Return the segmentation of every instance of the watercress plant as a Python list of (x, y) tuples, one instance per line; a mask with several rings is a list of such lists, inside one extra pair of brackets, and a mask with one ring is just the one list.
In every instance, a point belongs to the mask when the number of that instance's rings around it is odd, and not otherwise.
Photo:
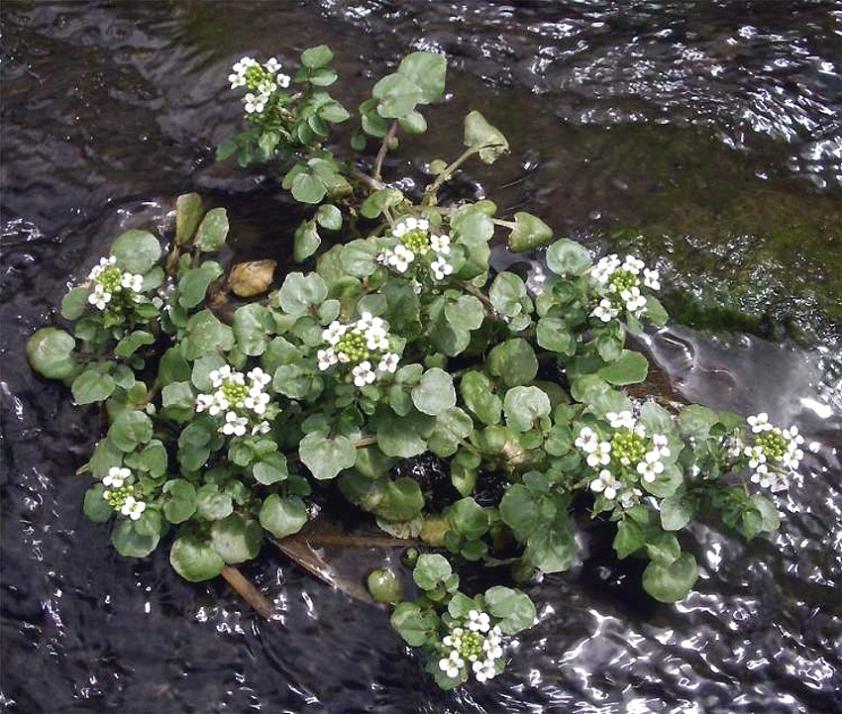
[[(111, 542), (125, 557), (146, 557), (163, 543), (174, 569), (187, 580), (203, 581), (258, 555), (266, 538), (283, 539), (304, 529), (320, 497), (332, 488), (391, 535), (421, 539), (431, 551), (418, 556), (411, 576), (421, 595), (403, 602), (389, 577), (393, 626), (408, 644), (425, 652), (428, 670), (442, 687), (489, 680), (504, 670), (506, 639), (535, 623), (535, 608), (526, 592), (500, 585), (464, 594), (453, 566), (475, 561), (526, 586), (535, 574), (564, 572), (577, 560), (573, 506), (614, 530), (617, 556), (648, 558), (641, 585), (655, 599), (672, 603), (688, 595), (697, 577), (696, 561), (677, 536), (695, 517), (716, 518), (750, 538), (778, 527), (777, 509), (761, 492), (785, 488), (803, 456), (798, 430), (773, 426), (764, 414), (750, 417), (629, 397), (623, 387), (646, 381), (649, 362), (626, 339), (668, 319), (656, 296), (661, 278), (634, 256), (593, 258), (582, 244), (554, 236), (542, 219), (523, 211), (502, 219), (494, 202), (441, 200), (447, 181), (471, 156), (491, 165), (510, 150), (507, 139), (476, 110), (464, 119), (464, 152), (452, 161), (430, 158), (431, 179), (422, 194), (412, 197), (382, 179), (384, 161), (402, 133), (426, 131), (423, 107), (443, 98), (446, 68), (443, 55), (413, 52), (360, 103), (349, 155), (337, 157), (330, 130), (352, 115), (324, 89), (337, 79), (328, 47), (306, 49), (288, 75), (277, 60), (240, 59), (228, 80), (242, 92), (248, 130), (221, 143), (217, 156), (267, 164), (295, 200), (312, 208), (293, 236), (295, 260), (306, 263), (267, 295), (266, 261), (227, 269), (212, 257), (224, 246), (230, 229), (225, 208), (205, 209), (196, 193), (177, 198), (174, 230), (160, 237), (143, 230), (128, 230), (60, 306), (68, 328), (44, 327), (31, 336), (26, 350), (34, 370), (69, 385), (77, 405), (100, 404), (109, 425), (86, 466), (93, 480), (82, 505), (91, 521), (111, 524)], [(490, 243), (502, 230), (512, 251), (541, 250), (548, 270), (539, 290), (531, 290), (517, 273), (490, 269)], [(445, 484), (400, 474), (400, 462), (424, 456), (438, 460)], [(366, 151), (370, 138), (380, 141), (374, 156)], [(260, 279), (237, 287), (250, 274)]]

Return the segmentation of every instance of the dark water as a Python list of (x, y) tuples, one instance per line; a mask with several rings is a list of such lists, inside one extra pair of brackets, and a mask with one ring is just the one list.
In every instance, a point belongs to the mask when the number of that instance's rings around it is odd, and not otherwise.
[[(842, 153), (841, 4), (817, 1), (428, 3), (424, 2), (7, 2), (2, 4), (2, 486), (2, 592), (0, 702), (10, 712), (483, 712), (842, 712), (842, 398), (839, 354), (842, 314)], [(700, 561), (698, 590), (677, 607), (657, 605), (639, 592), (639, 569), (611, 558), (607, 533), (584, 533), (581, 565), (533, 586), (541, 623), (522, 637), (503, 678), (440, 695), (392, 632), (382, 611), (357, 605), (269, 552), (246, 569), (283, 613), (279, 623), (259, 622), (224, 585), (187, 585), (172, 572), (163, 553), (137, 564), (114, 554), (102, 529), (82, 519), (79, 506), (86, 483), (73, 470), (85, 461), (100, 428), (93, 413), (71, 408), (66, 389), (34, 378), (22, 357), (26, 337), (50, 319), (68, 282), (85, 272), (120, 230), (135, 225), (164, 227), (176, 194), (196, 189), (230, 209), (237, 256), (275, 256), (285, 265), (296, 212), (266, 177), (212, 164), (211, 148), (236, 127), (240, 104), (226, 89), (227, 68), (244, 53), (290, 60), (304, 47), (323, 42), (335, 46), (344, 100), (356, 102), (369, 81), (410, 48), (440, 48), (450, 56), (452, 100), (429, 111), (431, 133), (407, 141), (403, 155), (427, 158), (458, 152), (460, 117), (469, 106), (481, 109), (510, 136), (515, 156), (490, 170), (472, 169), (453, 189), (464, 195), (492, 195), (506, 210), (526, 206), (563, 232), (599, 245), (633, 246), (665, 269), (675, 309), (685, 324), (719, 328), (715, 334), (676, 325), (649, 340), (651, 353), (685, 397), (721, 408), (768, 411), (776, 419), (796, 422), (815, 444), (802, 477), (778, 502), (785, 516), (780, 534), (747, 544), (712, 527), (698, 526), (684, 544)], [(388, 169), (408, 187), (420, 180), (418, 165), (395, 158)], [(346, 552), (340, 562), (352, 573), (360, 555)]]

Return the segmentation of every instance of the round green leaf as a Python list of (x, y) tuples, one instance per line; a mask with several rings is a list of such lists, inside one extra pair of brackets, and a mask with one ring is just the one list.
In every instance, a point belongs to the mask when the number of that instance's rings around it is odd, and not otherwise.
[(492, 375), (500, 377), (507, 386), (516, 386), (528, 384), (534, 380), (538, 370), (538, 362), (533, 349), (529, 343), (524, 338), (513, 338), (494, 347), (489, 354), (488, 361), (488, 369)]
[(223, 269), (216, 261), (206, 261), (199, 267), (190, 269), (184, 273), (179, 282), (179, 304), (184, 308), (189, 309), (197, 306), (204, 300), (209, 286), (223, 274)]
[(501, 586), (490, 587), (485, 593), (484, 597), (490, 614), (499, 619), (499, 625), (504, 634), (513, 635), (532, 626), (536, 620), (536, 610), (534, 604), (527, 594), (521, 591)]
[(666, 603), (678, 602), (688, 595), (698, 576), (698, 569), (694, 556), (683, 552), (678, 558), (668, 565), (654, 561), (649, 563), (643, 574), (643, 587), (645, 591), (658, 601)]
[(79, 375), (72, 383), (71, 389), (75, 402), (80, 405), (103, 401), (111, 395), (117, 386), (111, 375), (102, 373), (95, 367), (90, 367)]
[(551, 406), (548, 395), (538, 387), (532, 386), (518, 386), (508, 390), (505, 396), (503, 406), (507, 425), (512, 429), (519, 432), (524, 432), (533, 428), (537, 420), (550, 414)]
[(518, 212), (514, 215), (516, 226), (510, 234), (508, 241), (509, 248), (514, 252), (526, 252), (547, 244), (552, 240), (552, 229), (538, 217), (525, 212)]
[(109, 505), (107, 501), (103, 498), (104, 486), (98, 483), (86, 491), (83, 504), (83, 512), (86, 517), (93, 522), (98, 523), (102, 523), (108, 521), (114, 512)]
[(548, 266), (553, 273), (562, 276), (580, 276), (591, 266), (591, 258), (589, 252), (580, 243), (567, 239), (560, 239), (552, 244), (547, 250), (546, 258)]
[(644, 381), (648, 373), (648, 361), (641, 353), (630, 350), (623, 350), (620, 358), (599, 370), (598, 375), (607, 382), (618, 386), (638, 383)]
[(119, 415), (108, 430), (108, 438), (110, 443), (125, 453), (134, 451), (139, 444), (146, 443), (152, 438), (153, 428), (151, 419), (143, 412), (136, 410), (126, 410)]
[(177, 573), (183, 578), (192, 582), (198, 582), (211, 579), (219, 575), (226, 563), (221, 556), (209, 542), (202, 541), (192, 535), (180, 535), (173, 543), (170, 552), (170, 563)]
[(342, 215), (339, 209), (335, 206), (331, 204), (325, 204), (320, 206), (316, 213), (316, 219), (319, 225), (330, 230), (339, 230), (342, 226)]
[(206, 213), (201, 222), (196, 233), (195, 244), (204, 252), (219, 251), (225, 243), (229, 230), (229, 224), (226, 209), (221, 207), (212, 209)]
[(250, 303), (239, 308), (235, 311), (232, 324), (233, 332), (239, 348), (245, 355), (258, 356), (264, 352), (270, 335), (274, 328), (274, 322), (271, 311), (260, 303)]
[(538, 322), (536, 326), (536, 339), (538, 344), (545, 349), (567, 355), (572, 356), (576, 351), (576, 342), (575, 338), (566, 324), (562, 319), (549, 317), (543, 317)]
[(73, 376), (79, 369), (74, 357), (75, 339), (65, 331), (51, 327), (38, 329), (27, 341), (26, 351), (29, 363), (32, 368), (46, 378), (62, 380)]
[(328, 289), (326, 283), (318, 273), (312, 273), (305, 275), (299, 272), (289, 273), (282, 284), (279, 294), (279, 300), (281, 308), (290, 315), (301, 315), (305, 313), (313, 306), (317, 306), (328, 297)]
[(80, 286), (72, 289), (62, 297), (60, 313), (64, 319), (71, 320), (77, 320), (84, 313), (88, 306), (88, 297), (91, 291), (89, 287)]
[(435, 637), (438, 625), (438, 618), (434, 612), (428, 609), (423, 609), (413, 602), (402, 602), (397, 605), (390, 618), (390, 624), (409, 646), (419, 647), (425, 644), (428, 639)]
[(327, 437), (321, 432), (316, 431), (308, 434), (302, 439), (299, 445), (299, 455), (303, 464), (308, 467), (316, 479), (323, 480), (335, 478), (341, 471), (354, 465), (356, 458), (356, 450), (354, 442), (346, 436), (338, 435)]
[(272, 494), (265, 499), (260, 509), (259, 516), (260, 525), (267, 531), (277, 538), (281, 539), (300, 531), (307, 521), (307, 511), (304, 503), (300, 497), (291, 497), (283, 498), (276, 494)]
[(160, 538), (158, 534), (144, 535), (139, 534), (134, 528), (133, 521), (126, 519), (121, 519), (116, 524), (111, 535), (111, 541), (113, 546), (122, 557), (143, 558), (150, 554), (157, 546)]
[(432, 368), (425, 372), (419, 384), (412, 389), (411, 396), (414, 406), (422, 413), (435, 416), (445, 412), (456, 405), (456, 394), (452, 378), (447, 372), (438, 368)]
[(452, 568), (448, 560), (443, 556), (439, 554), (421, 554), (418, 559), (415, 567), (413, 571), (413, 578), (418, 587), (424, 590), (433, 590), (451, 576), (452, 572)]
[(163, 493), (168, 497), (164, 502), (163, 509), (164, 515), (170, 523), (178, 524), (188, 520), (196, 511), (197, 500), (195, 486), (185, 479), (174, 479), (164, 484)]
[(472, 331), (480, 328), (485, 316), (485, 311), (482, 302), (476, 297), (472, 295), (462, 295), (454, 302), (448, 302), (445, 308), (445, 316), (449, 324), (455, 329)]
[(149, 232), (140, 230), (129, 230), (118, 237), (112, 245), (111, 253), (125, 270), (131, 273), (142, 275), (151, 269), (157, 262), (161, 255), (161, 247), (157, 238)]
[(260, 525), (255, 521), (245, 519), (237, 514), (232, 514), (225, 519), (215, 522), (211, 528), (210, 534), (213, 547), (227, 564), (238, 564), (255, 558), (259, 552), (263, 537), (263, 531)]

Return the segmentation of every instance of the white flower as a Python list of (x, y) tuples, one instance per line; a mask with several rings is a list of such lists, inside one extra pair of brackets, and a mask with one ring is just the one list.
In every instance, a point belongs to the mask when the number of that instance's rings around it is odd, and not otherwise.
[(760, 433), (771, 430), (774, 426), (769, 422), (768, 413), (762, 412), (754, 416), (749, 416), (747, 419), (748, 424), (752, 427), (752, 433)]
[(464, 661), (456, 650), (452, 650), (447, 658), (442, 658), (439, 662), (439, 668), (446, 673), (448, 677), (454, 678), (459, 676), (459, 672), (464, 666)]
[(132, 496), (128, 496), (121, 507), (121, 511), (122, 515), (126, 516), (135, 521), (139, 519), (146, 508), (146, 503), (136, 499)]
[(643, 271), (644, 276), (643, 283), (645, 286), (653, 290), (660, 290), (661, 286), (659, 279), (659, 271), (652, 269), (644, 268)]
[(773, 492), (778, 492), (787, 488), (787, 483), (784, 477), (780, 474), (776, 472), (768, 470), (765, 465), (761, 465), (751, 476), (751, 481), (758, 484), (763, 488), (768, 488)]
[(264, 95), (256, 95), (253, 93), (247, 93), (243, 98), (245, 110), (248, 114), (262, 112), (265, 107), (267, 99)]
[(376, 378), (376, 374), (371, 368), (371, 364), (368, 360), (364, 360), (353, 368), (352, 372), (354, 379), (354, 384), (358, 387), (363, 387), (374, 382)]
[(490, 618), (487, 613), (474, 610), (470, 610), (468, 614), (468, 621), (467, 625), (469, 630), (485, 633), (489, 631), (490, 627)]
[(590, 482), (590, 489), (597, 493), (601, 493), (607, 500), (613, 500), (617, 495), (619, 484), (609, 470), (604, 469), (599, 472), (599, 477)]
[(622, 508), (626, 509), (630, 508), (640, 501), (643, 495), (642, 491), (636, 488), (627, 489), (627, 488), (620, 493), (619, 501)]
[(436, 280), (442, 280), (447, 276), (453, 273), (453, 266), (446, 261), (445, 259), (441, 257), (431, 263), (430, 267)]
[(433, 251), (438, 254), (443, 255), (448, 255), (450, 252), (450, 246), (451, 240), (449, 235), (432, 235), (430, 238), (430, 244)]
[(611, 427), (615, 429), (625, 428), (632, 432), (635, 427), (636, 421), (632, 412), (628, 410), (625, 410), (618, 413), (613, 412), (609, 412), (605, 415)]
[(225, 422), (221, 428), (221, 432), (228, 436), (241, 436), (245, 435), (247, 429), (248, 421), (245, 417), (238, 416), (236, 412), (230, 411), (225, 414)]
[(588, 454), (595, 452), (599, 443), (599, 439), (596, 433), (588, 427), (583, 427), (580, 432), (574, 443), (576, 447)]
[(111, 301), (112, 297), (111, 293), (105, 291), (101, 285), (96, 285), (94, 291), (88, 297), (88, 302), (96, 307), (100, 310), (105, 310), (107, 304)]
[(245, 398), (243, 402), (244, 407), (253, 411), (255, 414), (260, 415), (264, 414), (270, 401), (270, 395), (264, 392), (256, 391)]
[(325, 342), (332, 346), (335, 346), (345, 334), (348, 328), (344, 325), (337, 321), (333, 321), (328, 328), (323, 331), (322, 336)]
[(476, 680), (481, 683), (486, 681), (495, 677), (496, 673), (493, 660), (488, 660), (481, 662), (478, 661), (473, 663), (472, 667)]
[(131, 471), (127, 468), (123, 467), (111, 467), (106, 475), (103, 479), (103, 485), (112, 488), (118, 488), (122, 487), (131, 475)]
[(610, 463), (611, 443), (606, 441), (603, 441), (598, 443), (595, 450), (587, 456), (586, 462), (594, 469), (600, 465), (606, 465)]
[(101, 258), (98, 265), (91, 269), (88, 278), (90, 280), (94, 280), (107, 268), (115, 264), (116, 264), (116, 256), (111, 256), (107, 258)]
[(617, 317), (620, 311), (614, 307), (609, 299), (603, 297), (600, 301), (597, 307), (592, 311), (591, 315), (606, 323)]
[(621, 269), (634, 275), (638, 275), (644, 267), (644, 262), (632, 255), (627, 255)]
[(124, 272), (121, 279), (121, 286), (138, 293), (142, 291), (143, 281), (143, 276), (139, 274), (133, 274), (126, 272)]
[(331, 348), (318, 350), (317, 354), (318, 366), (319, 370), (325, 371), (338, 362), (338, 358), (336, 352)]
[(262, 421), (255, 425), (252, 429), (252, 435), (259, 435), (268, 433), (270, 430), (270, 426), (268, 422)]
[(264, 386), (269, 384), (272, 380), (271, 376), (259, 367), (256, 367), (248, 372), (247, 376), (253, 385)]
[(392, 373), (396, 371), (399, 360), (399, 355), (395, 353), (387, 353), (382, 358), (378, 366), (378, 371)]
[(624, 302), (628, 311), (635, 314), (643, 310), (646, 305), (646, 299), (641, 293), (639, 287), (633, 287), (629, 289), (625, 289), (620, 292), (620, 297)]
[(591, 271), (592, 277), (598, 282), (602, 284), (606, 284), (612, 275), (620, 265), (620, 260), (616, 254), (611, 254), (600, 259)]
[(745, 447), (744, 453), (749, 459), (749, 467), (756, 470), (761, 464), (765, 464), (767, 460), (766, 454), (765, 453), (761, 446), (752, 446), (750, 447)]
[[(637, 471), (646, 483), (651, 483), (655, 481), (660, 473), (664, 471), (664, 464), (659, 460), (659, 456), (658, 452), (648, 452), (644, 461), (639, 462), (637, 466)], [(654, 458), (651, 454), (655, 454)]]

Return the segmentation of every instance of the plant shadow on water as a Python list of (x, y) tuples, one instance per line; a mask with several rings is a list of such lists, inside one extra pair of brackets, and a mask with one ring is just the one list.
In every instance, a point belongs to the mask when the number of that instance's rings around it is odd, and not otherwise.
[[(834, 2), (639, 3), (629, 10), (614, 2), (491, 4), (358, 1), (350, 3), (8, 2), (3, 11), (2, 381), (2, 702), (9, 712), (404, 711), (839, 711), (842, 707), (842, 510), (840, 338), (840, 69), (833, 42)], [(79, 509), (86, 480), (73, 475), (100, 433), (95, 413), (72, 408), (63, 388), (35, 377), (24, 360), (24, 340), (54, 312), (68, 281), (85, 273), (122, 228), (164, 228), (176, 194), (195, 189), (230, 210), (236, 258), (273, 257), (281, 273), (291, 264), (290, 235), (299, 218), (271, 179), (212, 164), (211, 147), (233, 129), (240, 109), (224, 83), (229, 66), (243, 54), (289, 58), (299, 49), (329, 41), (350, 94), (410, 47), (445, 50), (452, 58), (454, 99), (430, 112), (431, 127), (452, 124), (475, 104), (510, 137), (526, 161), (510, 160), (468, 175), (453, 189), (475, 197), (496, 186), (508, 210), (528, 206), (557, 230), (598, 246), (633, 247), (660, 264), (674, 292), (672, 310), (688, 325), (737, 329), (749, 334), (713, 335), (675, 326), (648, 337), (645, 344), (681, 396), (720, 408), (768, 412), (776, 421), (796, 423), (819, 447), (805, 459), (806, 473), (778, 502), (784, 518), (779, 534), (747, 543), (704, 524), (685, 545), (697, 558), (702, 573), (694, 593), (676, 607), (655, 604), (637, 589), (637, 563), (614, 560), (598, 525), (585, 532), (581, 565), (533, 585), (541, 623), (521, 637), (505, 677), (444, 695), (405, 652), (381, 609), (358, 605), (269, 552), (246, 569), (282, 613), (279, 622), (259, 622), (223, 584), (191, 586), (172, 572), (163, 553), (140, 563), (121, 559)], [(403, 156), (449, 156), (457, 146), (434, 133), (408, 141)], [(388, 168), (419, 182), (421, 166), (393, 160)], [(337, 568), (353, 574), (359, 553), (338, 553)]]

